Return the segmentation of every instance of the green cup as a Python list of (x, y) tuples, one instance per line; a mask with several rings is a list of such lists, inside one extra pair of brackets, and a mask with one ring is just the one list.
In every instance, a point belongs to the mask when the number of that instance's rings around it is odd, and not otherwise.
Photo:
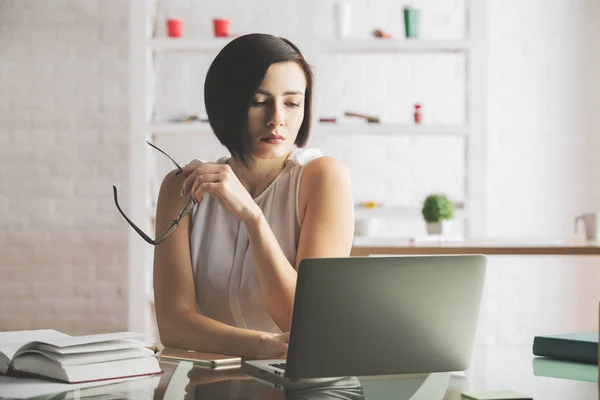
[(410, 7), (404, 7), (404, 18), (405, 32), (406, 38), (418, 38), (419, 30), (420, 11), (418, 9)]

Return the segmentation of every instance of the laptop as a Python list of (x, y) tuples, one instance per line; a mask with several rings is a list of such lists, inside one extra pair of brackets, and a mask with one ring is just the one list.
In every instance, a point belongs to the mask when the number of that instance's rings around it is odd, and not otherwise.
[(484, 255), (428, 255), (418, 256), (328, 258), (306, 258), (299, 263), (287, 358), (275, 360), (244, 360), (245, 365), (263, 372), (260, 376), (266, 379), (313, 380), (325, 380), (335, 377), (465, 371), (470, 365), (482, 294), (487, 261)]

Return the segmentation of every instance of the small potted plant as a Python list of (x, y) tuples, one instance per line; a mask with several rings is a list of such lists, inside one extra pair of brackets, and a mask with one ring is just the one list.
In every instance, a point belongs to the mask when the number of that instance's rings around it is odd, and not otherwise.
[(427, 196), (423, 203), (422, 214), (426, 222), (427, 233), (431, 235), (436, 234), (440, 235), (444, 233), (444, 228), (445, 222), (451, 220), (454, 216), (455, 206), (453, 202), (448, 199), (444, 194), (432, 194)]

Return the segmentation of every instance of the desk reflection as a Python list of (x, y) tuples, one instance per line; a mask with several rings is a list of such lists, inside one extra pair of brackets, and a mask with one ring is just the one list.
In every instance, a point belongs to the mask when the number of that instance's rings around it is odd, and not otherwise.
[(185, 399), (190, 400), (213, 399), (262, 399), (273, 400), (277, 399), (296, 400), (338, 399), (351, 400), (373, 400), (394, 398), (400, 400), (442, 400), (448, 388), (451, 374), (442, 374), (369, 377), (347, 377), (315, 382), (292, 382), (281, 379), (265, 380), (264, 375), (250, 374), (246, 369), (222, 370), (213, 370), (195, 366), (190, 363), (182, 362), (171, 368), (171, 377), (160, 385), (165, 389), (156, 391), (155, 399)]
[(365, 399), (360, 381), (356, 377), (351, 377), (328, 380), (327, 382), (291, 382), (280, 384), (250, 376), (240, 370), (230, 371), (213, 371), (196, 368), (191, 368), (188, 373), (189, 382), (186, 386), (186, 399), (192, 399), (197, 400), (210, 398), (211, 399), (293, 399), (297, 400), (308, 399), (364, 400)]

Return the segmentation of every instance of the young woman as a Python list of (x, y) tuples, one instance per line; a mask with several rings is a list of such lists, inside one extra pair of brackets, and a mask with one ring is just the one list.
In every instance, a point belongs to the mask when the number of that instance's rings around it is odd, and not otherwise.
[(285, 356), (299, 261), (307, 257), (349, 257), (353, 235), (353, 203), (349, 176), (344, 166), (336, 160), (322, 155), (317, 149), (303, 149), (309, 139), (314, 75), (297, 47), (288, 40), (270, 35), (250, 34), (235, 39), (222, 49), (209, 68), (205, 82), (205, 104), (211, 127), (218, 138), (232, 155), (213, 162), (192, 161), (180, 173), (172, 172), (165, 177), (160, 189), (155, 232), (167, 231), (173, 220), (187, 203), (193, 205), (193, 209), (155, 250), (154, 285), (157, 320), (162, 344), (166, 346), (253, 357), (272, 358)]

